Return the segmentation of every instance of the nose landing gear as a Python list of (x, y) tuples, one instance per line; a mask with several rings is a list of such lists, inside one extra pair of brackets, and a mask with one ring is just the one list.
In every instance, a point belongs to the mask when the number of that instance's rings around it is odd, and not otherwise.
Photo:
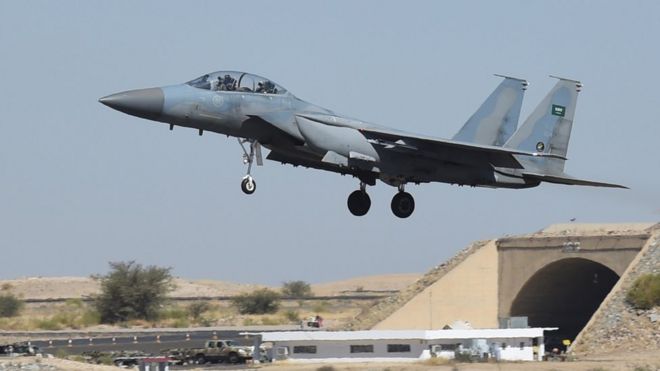
[(393, 198), (391, 204), (391, 208), (394, 215), (400, 218), (406, 218), (410, 216), (414, 211), (415, 205), (414, 199), (411, 194), (405, 192), (403, 183), (399, 187), (399, 191)]
[(241, 188), (244, 193), (249, 195), (250, 194), (254, 193), (256, 189), (256, 183), (252, 177), (253, 176), (247, 175), (242, 179), (241, 184)]
[(353, 215), (358, 216), (362, 216), (366, 214), (369, 210), (371, 205), (371, 201), (369, 196), (366, 192), (366, 184), (361, 182), (360, 185), (360, 189), (353, 192), (349, 195), (347, 203), (349, 210)]
[[(256, 183), (254, 179), (250, 174), (252, 165), (256, 158), (257, 166), (263, 166), (263, 161), (261, 151), (261, 145), (256, 140), (250, 139), (243, 139), (239, 138), (238, 141), (242, 148), (244, 153), (243, 156), (243, 163), (247, 165), (247, 174), (243, 178), (241, 182), (241, 188), (244, 193), (249, 195), (255, 192), (256, 188)], [(249, 152), (245, 147), (244, 143), (249, 143)]]

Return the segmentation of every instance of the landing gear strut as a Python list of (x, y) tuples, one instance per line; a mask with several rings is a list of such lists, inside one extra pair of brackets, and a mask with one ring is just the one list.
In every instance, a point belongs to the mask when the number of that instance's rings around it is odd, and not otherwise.
[[(256, 158), (256, 162), (258, 166), (263, 166), (263, 161), (261, 151), (261, 145), (256, 140), (252, 139), (243, 139), (239, 138), (238, 141), (242, 148), (244, 153), (243, 156), (243, 163), (247, 165), (247, 174), (243, 178), (241, 182), (241, 188), (244, 193), (249, 195), (255, 192), (256, 188), (256, 183), (254, 179), (250, 174), (252, 165)], [(249, 152), (245, 147), (244, 143), (249, 143)]]
[(404, 183), (399, 186), (399, 191), (393, 198), (391, 204), (391, 208), (394, 215), (400, 218), (406, 218), (410, 216), (414, 211), (415, 205), (414, 199), (411, 194), (407, 193), (404, 189)]
[(347, 203), (349, 210), (353, 215), (358, 216), (362, 216), (366, 214), (369, 210), (371, 205), (371, 201), (369, 196), (366, 192), (366, 184), (362, 182), (360, 184), (360, 189), (353, 192), (349, 195)]

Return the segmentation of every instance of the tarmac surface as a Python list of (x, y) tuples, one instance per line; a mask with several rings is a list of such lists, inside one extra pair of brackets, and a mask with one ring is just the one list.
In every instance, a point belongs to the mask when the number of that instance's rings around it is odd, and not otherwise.
[(31, 344), (39, 347), (43, 352), (55, 354), (62, 351), (72, 355), (77, 355), (87, 351), (98, 351), (102, 352), (128, 350), (139, 350), (147, 353), (160, 354), (161, 350), (172, 348), (187, 348), (202, 347), (205, 341), (215, 338), (233, 340), (242, 345), (253, 345), (252, 340), (240, 335), (240, 330), (226, 331), (192, 331), (184, 333), (144, 335), (133, 335), (81, 338), (46, 340), (32, 340)]

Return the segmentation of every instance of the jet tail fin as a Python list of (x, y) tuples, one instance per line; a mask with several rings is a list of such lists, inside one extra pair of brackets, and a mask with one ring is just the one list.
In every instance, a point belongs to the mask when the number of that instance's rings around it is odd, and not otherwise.
[(482, 104), (478, 109), (467, 121), (459, 131), (453, 138), (453, 140), (488, 145), (501, 146), (509, 139), (516, 129), (518, 124), (524, 92), (528, 85), (527, 81), (517, 78), (500, 75), (495, 75), (505, 78)]
[[(552, 154), (562, 157), (566, 157), (575, 112), (578, 94), (583, 86), (579, 81), (551, 76), (560, 79), (523, 124), (503, 146), (524, 151)], [(563, 174), (565, 160), (546, 157), (531, 158), (526, 167), (533, 171), (542, 173)]]

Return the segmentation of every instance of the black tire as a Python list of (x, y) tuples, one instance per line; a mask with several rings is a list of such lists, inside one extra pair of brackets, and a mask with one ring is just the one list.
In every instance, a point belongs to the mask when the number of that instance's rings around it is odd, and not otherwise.
[(207, 361), (204, 355), (200, 354), (195, 357), (195, 362), (198, 364), (202, 365), (207, 363)]
[(239, 363), (240, 359), (240, 357), (235, 353), (230, 353), (228, 357), (228, 362), (231, 364), (235, 364)]
[(249, 195), (254, 193), (256, 189), (256, 181), (254, 181), (254, 179), (250, 177), (245, 177), (241, 182), (241, 188), (244, 193)]
[(371, 201), (369, 195), (364, 191), (360, 190), (356, 190), (350, 194), (348, 198), (347, 203), (349, 210), (353, 215), (358, 216), (362, 216), (366, 214), (369, 210), (371, 205)]
[(391, 208), (394, 215), (400, 218), (407, 218), (413, 213), (415, 206), (414, 198), (409, 193), (405, 192), (398, 192), (393, 198), (391, 204)]

